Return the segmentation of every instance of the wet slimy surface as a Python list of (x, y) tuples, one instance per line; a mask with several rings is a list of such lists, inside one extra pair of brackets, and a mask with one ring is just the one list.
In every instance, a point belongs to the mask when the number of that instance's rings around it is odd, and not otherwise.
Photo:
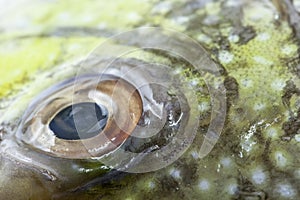
[[(136, 1), (107, 3), (88, 1), (79, 3), (38, 1), (30, 4), (12, 5), (12, 13), (8, 8), (0, 22), (0, 70), (3, 77), (0, 82), (0, 136), (1, 142), (0, 185), (0, 196), (7, 196), (13, 199), (77, 199), (245, 199), (298, 199), (300, 194), (300, 164), (299, 99), (299, 42), (296, 25), (291, 24), (291, 12), (283, 13), (277, 1), (208, 1)], [(169, 166), (147, 173), (125, 173), (116, 171), (96, 160), (69, 160), (45, 155), (29, 146), (24, 147), (18, 143), (11, 143), (10, 139), (16, 134), (22, 117), (29, 104), (44, 90), (64, 80), (74, 77), (78, 71), (78, 63), (84, 59), (89, 52), (112, 35), (141, 26), (158, 26), (164, 28), (170, 28), (187, 35), (202, 45), (218, 68), (218, 77), (206, 75), (216, 71), (199, 72), (185, 60), (163, 52), (142, 50), (123, 56), (125, 63), (159, 63), (171, 67), (175, 75), (185, 78), (183, 84), (194, 89), (197, 106), (192, 108), (190, 117), (199, 117), (199, 125), (196, 136), (191, 145), (183, 155)], [(205, 81), (207, 77), (218, 83), (222, 83), (226, 90), (226, 120), (219, 139), (210, 153), (202, 159), (199, 150), (212, 118), (212, 97)], [(139, 34), (115, 43), (113, 50), (107, 51), (108, 56), (121, 49), (132, 50), (141, 47), (144, 43), (157, 44), (165, 42), (156, 37), (147, 37), (141, 42)], [(164, 129), (159, 138), (141, 147), (139, 142), (126, 146), (132, 151), (137, 151), (169, 143), (172, 129)], [(154, 98), (159, 99), (175, 111), (179, 108), (176, 104), (176, 98), (170, 98), (176, 91), (174, 86), (173, 91), (153, 90)], [(179, 120), (180, 114), (175, 114), (169, 119), (174, 125)], [(294, 1), (294, 8), (299, 10), (299, 1)]]

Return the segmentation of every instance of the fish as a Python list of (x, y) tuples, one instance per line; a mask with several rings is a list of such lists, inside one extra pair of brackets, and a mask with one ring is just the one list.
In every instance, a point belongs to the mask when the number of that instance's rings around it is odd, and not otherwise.
[(124, 199), (128, 200), (153, 199), (300, 199), (300, 125), (299, 121), (300, 109), (300, 62), (299, 51), (300, 33), (299, 24), (300, 0), (251, 0), (190, 0), (186, 1), (174, 0), (156, 1), (152, 0), (104, 1), (78, 1), (21, 0), (10, 3), (0, 1), (0, 75), (0, 199), (32, 200), (39, 199)]

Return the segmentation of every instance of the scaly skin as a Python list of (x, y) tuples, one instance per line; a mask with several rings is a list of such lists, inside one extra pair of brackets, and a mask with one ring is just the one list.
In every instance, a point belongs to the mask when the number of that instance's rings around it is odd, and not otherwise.
[[(277, 11), (273, 1), (209, 1), (143, 1), (131, 0), (127, 1), (100, 2), (88, 1), (77, 3), (72, 1), (48, 2), (35, 2), (6, 8), (2, 12), (0, 23), (0, 72), (2, 76), (0, 83), (0, 113), (5, 113), (1, 119), (0, 136), (5, 139), (5, 134), (14, 132), (25, 109), (30, 101), (44, 89), (72, 75), (68, 70), (62, 70), (61, 64), (68, 68), (111, 35), (140, 26), (159, 26), (165, 28), (171, 28), (189, 35), (203, 45), (222, 70), (222, 76), (227, 92), (227, 107), (226, 122), (219, 141), (207, 157), (200, 159), (197, 153), (199, 146), (197, 138), (187, 152), (175, 163), (159, 171), (142, 174), (130, 174), (99, 186), (97, 184), (74, 194), (65, 194), (60, 198), (71, 199), (287, 199), (300, 199), (300, 127), (298, 118), (300, 114), (300, 90), (298, 41), (288, 20)], [(95, 164), (82, 164), (85, 169), (95, 169), (81, 172), (71, 179), (66, 171), (65, 179), (49, 181), (27, 162), (17, 162), (1, 151), (0, 178), (0, 199), (5, 196), (10, 199), (49, 199), (52, 194), (81, 185), (104, 172), (95, 168)], [(197, 76), (186, 69), (182, 71), (192, 80), (199, 80)], [(164, 57), (158, 53), (152, 53), (148, 58)], [(200, 98), (201, 102), (209, 101), (206, 97)], [(295, 6), (300, 5), (300, 1), (294, 1)], [(84, 174), (84, 179), (78, 180)], [(59, 184), (63, 189), (57, 189)]]

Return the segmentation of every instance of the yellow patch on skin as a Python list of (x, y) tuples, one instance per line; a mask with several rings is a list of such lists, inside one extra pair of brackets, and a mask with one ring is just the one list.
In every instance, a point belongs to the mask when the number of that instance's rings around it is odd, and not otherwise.
[(72, 1), (44, 2), (33, 0), (32, 4), (24, 6), (19, 5), (14, 12), (8, 12), (4, 20), (0, 20), (0, 27), (4, 27), (3, 31), (0, 35), (0, 72), (1, 76), (0, 83), (0, 98), (4, 97), (12, 93), (23, 84), (34, 74), (39, 70), (44, 70), (52, 66), (60, 64), (73, 58), (86, 56), (91, 51), (102, 41), (101, 38), (85, 37), (70, 37), (66, 38), (62, 37), (38, 37), (41, 33), (45, 33), (55, 31), (59, 27), (65, 27), (80, 28), (87, 27), (123, 30), (130, 29), (136, 24), (143, 20), (149, 21), (149, 23), (159, 23), (166, 27), (171, 27), (183, 31), (181, 25), (177, 24), (170, 19), (165, 18), (164, 15), (143, 16), (152, 9), (153, 2), (147, 1), (132, 0), (126, 1), (119, 0), (111, 2), (98, 1), (93, 3), (86, 1), (76, 4)]
[(0, 72), (1, 76), (0, 85), (0, 97), (6, 95), (12, 87), (16, 87), (13, 85), (18, 83), (20, 84), (27, 78), (29, 74), (39, 69), (45, 68), (47, 66), (51, 63), (54, 63), (58, 56), (61, 52), (60, 46), (60, 42), (56, 39), (48, 38), (47, 40), (39, 39), (30, 39), (2, 42), (0, 49), (1, 49), (0, 54)]
[[(145, 13), (149, 13), (152, 3), (146, 0), (129, 0), (125, 1), (121, 0), (107, 1), (81, 1), (80, 3), (69, 0), (62, 1), (44, 2), (33, 0), (30, 5), (16, 7), (17, 11), (8, 13), (9, 15), (5, 17), (5, 21), (0, 21), (0, 25), (3, 24), (10, 29), (22, 28), (15, 25), (24, 23), (23, 28), (28, 28), (32, 29), (34, 27), (41, 29), (55, 27), (91, 27), (103, 22), (107, 23), (107, 28), (125, 29), (143, 19)], [(10, 26), (11, 23), (15, 26)]]
[[(251, 115), (256, 116), (258, 111), (262, 117), (266, 117), (266, 119), (273, 119), (277, 114), (286, 109), (282, 103), (281, 98), (285, 82), (287, 81), (293, 76), (282, 61), (286, 57), (291, 57), (292, 52), (288, 56), (282, 52), (283, 45), (288, 43), (290, 47), (294, 46), (289, 42), (289, 38), (292, 32), (287, 23), (283, 22), (281, 25), (275, 28), (273, 24), (269, 24), (270, 27), (259, 27), (255, 37), (244, 44), (232, 42), (230, 44), (230, 53), (235, 56), (228, 62), (223, 62), (220, 60), (231, 76), (235, 77), (240, 87), (239, 90), (239, 94), (244, 97), (241, 103), (243, 104), (244, 110), (247, 110), (247, 115), (251, 120)], [(276, 106), (276, 112), (271, 113), (269, 112), (263, 112), (271, 107), (273, 111)], [(245, 80), (245, 76), (250, 79)], [(267, 40), (264, 39), (268, 36)], [(277, 77), (275, 79), (271, 77)], [(257, 88), (261, 88), (258, 91)]]
[(219, 2), (215, 3), (210, 3), (212, 2), (208, 3), (207, 3), (205, 7), (205, 11), (210, 15), (218, 15), (220, 12), (220, 8), (221, 10), (220, 5), (220, 3)]
[(68, 38), (68, 39), (56, 37), (51, 37), (47, 38), (31, 38), (9, 41), (11, 40), (3, 41), (0, 45), (0, 72), (1, 76), (0, 83), (0, 98), (1, 98), (11, 93), (27, 82), (29, 78), (39, 70), (44, 70), (50, 68), (67, 60), (75, 59), (79, 56), (86, 56), (101, 40), (101, 38)]
[[(4, 32), (0, 34), (0, 72), (1, 76), (0, 83), (0, 98), (4, 97), (12, 93), (23, 84), (34, 74), (39, 70), (44, 70), (48, 68), (79, 57), (84, 57), (104, 40), (100, 38), (87, 37), (70, 37), (66, 38), (60, 37), (37, 37), (42, 33), (53, 32), (58, 27), (73, 27), (71, 28), (93, 27), (122, 30), (131, 29), (133, 25), (143, 20), (162, 23), (166, 27), (180, 27), (161, 15), (151, 16), (151, 20), (143, 14), (150, 12), (152, 3), (149, 1), (130, 0), (125, 2), (121, 0), (110, 2), (98, 1), (93, 3), (86, 1), (77, 4), (71, 1), (66, 1), (50, 2), (46, 3), (33, 0), (32, 5), (21, 6), (15, 7), (15, 12), (8, 12), (4, 20), (0, 20), (0, 27), (4, 27)], [(20, 37), (20, 39), (15, 38)]]

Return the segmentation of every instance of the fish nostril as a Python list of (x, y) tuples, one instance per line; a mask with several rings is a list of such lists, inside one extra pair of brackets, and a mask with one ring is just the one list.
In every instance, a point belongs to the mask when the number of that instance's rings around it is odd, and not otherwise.
[[(99, 105), (95, 103), (89, 102), (84, 102), (82, 103), (74, 104), (67, 107), (61, 110), (50, 122), (49, 127), (58, 138), (63, 139), (70, 140), (74, 140), (85, 139), (93, 137), (100, 133), (106, 125), (108, 118), (108, 110), (103, 105)], [(83, 132), (85, 134), (79, 134)]]

